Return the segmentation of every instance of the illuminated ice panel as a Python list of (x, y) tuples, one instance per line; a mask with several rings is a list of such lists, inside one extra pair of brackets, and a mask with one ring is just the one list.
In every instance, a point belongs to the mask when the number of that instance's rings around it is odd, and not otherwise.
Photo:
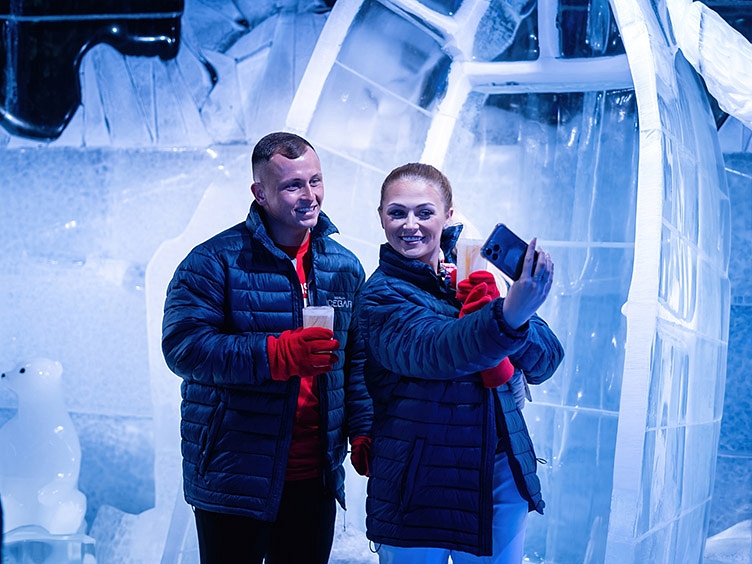
[[(648, 400), (647, 428), (644, 440), (637, 519), (636, 538), (652, 538), (652, 545), (645, 540), (639, 543), (642, 547), (651, 546), (654, 553), (650, 562), (673, 562), (673, 553), (678, 545), (688, 541), (679, 536), (667, 537), (668, 532), (676, 533), (676, 521), (686, 513), (702, 507), (707, 516), (714, 474), (715, 456), (720, 421), (713, 417), (717, 384), (714, 379), (722, 353), (721, 341), (698, 343), (699, 336), (695, 331), (679, 326), (675, 322), (659, 320), (655, 342)], [(709, 400), (699, 401), (698, 394), (706, 393)], [(696, 553), (687, 561), (695, 561), (701, 554)], [(698, 420), (697, 413), (705, 414), (705, 420)], [(688, 416), (690, 408), (692, 400), (692, 419)], [(663, 558), (663, 548), (669, 551)]]
[(663, 140), (666, 161), (664, 168), (664, 196), (663, 215), (666, 222), (676, 227), (685, 234), (691, 244), (696, 245), (698, 241), (699, 225), (699, 176), (696, 152), (690, 152), (688, 148), (673, 140), (668, 136)]
[[(444, 168), (453, 183), (457, 207), (472, 219), (480, 233), (487, 234), (497, 221), (505, 221), (526, 240), (534, 236), (547, 241), (625, 244), (634, 241), (634, 211), (636, 192), (637, 126), (634, 93), (630, 91), (496, 94), (476, 91), (469, 95), (463, 106), (449, 144)], [(473, 217), (473, 210), (483, 210), (477, 220)]]
[[(559, 337), (567, 351), (572, 351), (566, 357), (556, 376), (532, 390), (534, 401), (552, 405), (572, 406), (578, 408), (603, 410), (613, 413), (618, 413), (621, 383), (626, 326), (619, 308), (625, 297), (617, 293), (600, 294), (591, 292), (599, 283), (584, 282), (577, 293), (568, 294), (559, 292), (550, 298), (540, 311), (540, 315), (546, 320)], [(600, 253), (614, 260), (629, 264), (632, 259), (632, 251), (601, 250)], [(556, 257), (567, 249), (553, 248)], [(558, 262), (557, 269), (562, 270)]]
[(370, 166), (388, 170), (404, 163), (419, 160), (421, 148), (431, 122), (431, 117), (428, 112), (398, 97), (345, 68), (336, 65), (330, 72), (308, 133), (319, 147), (335, 151), (347, 152), (350, 156)]
[(688, 425), (694, 425), (720, 421), (724, 399), (724, 381), (720, 378), (713, 378), (709, 376), (719, 374), (726, 370), (727, 362), (727, 347), (723, 345), (724, 341), (703, 337), (698, 335), (693, 346), (698, 358), (702, 359), (702, 362), (695, 362), (690, 366), (689, 383), (687, 394), (687, 407), (686, 420)]
[[(357, 10), (351, 23), (346, 21), (347, 32), (331, 63), (326, 79), (317, 98), (309, 100), (298, 96), (295, 101), (296, 113), (310, 115), (308, 134), (321, 147), (343, 153), (370, 166), (386, 171), (405, 162), (418, 160), (438, 101), (443, 96), (450, 60), (437, 40), (412, 21), (376, 2), (366, 1)], [(327, 32), (338, 37), (341, 29)], [(307, 92), (310, 88), (304, 85), (302, 91)], [(310, 106), (315, 103), (315, 112)], [(291, 123), (296, 128), (301, 124)]]
[(659, 427), (675, 426), (686, 423), (687, 391), (689, 382), (690, 360), (691, 351), (679, 340), (669, 335), (657, 334), (654, 342), (648, 406), (647, 428), (652, 431)]
[(685, 448), (684, 427), (661, 427), (654, 430), (649, 430), (646, 434), (643, 454), (642, 487), (640, 503), (638, 507), (637, 534), (639, 536), (656, 530), (677, 517), (681, 503), (682, 473)]
[(683, 482), (684, 486), (682, 502), (682, 513), (699, 508), (705, 511), (705, 506), (709, 501), (712, 494), (713, 478), (716, 462), (716, 454), (714, 450), (704, 448), (708, 444), (717, 444), (720, 430), (720, 421), (701, 424), (694, 424), (686, 426), (686, 444), (685, 457), (683, 469), (684, 473)]
[[(426, 32), (426, 28), (415, 21), (404, 17), (374, 0), (367, 0), (363, 4), (352, 24), (337, 56), (337, 63), (402, 99), (427, 110), (433, 109), (443, 93), (445, 87), (450, 58), (435, 35)], [(379, 104), (380, 113), (388, 112), (389, 108), (382, 108)]]
[[(444, 168), (454, 185), (455, 203), (473, 229), (484, 236), (497, 222), (506, 222), (525, 239), (537, 236), (541, 245), (552, 254), (556, 265), (556, 282), (552, 294), (540, 312), (561, 339), (568, 353), (555, 377), (532, 390), (533, 400), (524, 413), (539, 456), (549, 461), (540, 471), (549, 506), (544, 520), (529, 519), (526, 553), (549, 561), (603, 561), (609, 518), (613, 465), (623, 369), (626, 325), (622, 310), (632, 272), (636, 187), (637, 132), (635, 99), (633, 91), (542, 93), (495, 93), (491, 90), (471, 92), (464, 104), (448, 146)], [(588, 532), (571, 543), (573, 530)], [(595, 476), (584, 483), (581, 475)]]
[(688, 322), (694, 318), (696, 305), (697, 287), (697, 249), (683, 238), (680, 233), (665, 224), (663, 230), (660, 276), (659, 299), (661, 303), (670, 313), (678, 319)]
[(534, 401), (525, 407), (524, 414), (534, 442), (537, 456), (545, 461), (537, 467), (546, 502), (545, 517), (540, 519), (531, 516), (527, 523), (526, 552), (529, 561), (542, 562), (603, 562), (610, 512), (610, 497), (606, 494), (612, 490), (614, 450), (618, 417), (616, 413), (589, 409), (576, 409), (561, 407), (553, 409), (536, 401), (539, 396), (534, 389)]

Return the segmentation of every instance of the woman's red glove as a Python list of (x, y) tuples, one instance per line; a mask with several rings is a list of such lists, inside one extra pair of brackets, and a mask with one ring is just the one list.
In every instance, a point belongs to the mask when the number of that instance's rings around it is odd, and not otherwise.
[(496, 367), (486, 369), (481, 371), (481, 375), (483, 383), (486, 388), (495, 388), (505, 384), (511, 379), (514, 373), (514, 367), (506, 356)]
[(367, 436), (359, 436), (352, 439), (351, 448), (351, 462), (357, 473), (363, 476), (370, 476), (370, 456), (372, 439)]
[[(468, 278), (460, 282), (457, 287), (457, 298), (464, 303), (460, 310), (459, 318), (476, 311), (500, 296), (495, 279), (489, 271), (473, 271)], [(496, 367), (482, 370), (481, 375), (484, 386), (488, 388), (494, 388), (502, 385), (509, 381), (514, 373), (514, 368), (508, 358), (504, 358)]]
[[(491, 300), (501, 297), (493, 274), (485, 270), (479, 270), (471, 273), (468, 277), (457, 284), (457, 289), (456, 296), (459, 301), (463, 302), (466, 307), (470, 305), (470, 293), (473, 292), (473, 298), (477, 299), (481, 294), (489, 296)], [(471, 311), (466, 311), (466, 314), (481, 308), (477, 307)], [(483, 288), (482, 292), (479, 287)]]
[(286, 381), (292, 376), (309, 377), (331, 371), (338, 360), (338, 356), (332, 352), (339, 348), (339, 342), (333, 338), (334, 334), (330, 329), (322, 327), (310, 327), (284, 331), (277, 337), (270, 335), (267, 339), (267, 350), (271, 376), (273, 380)]

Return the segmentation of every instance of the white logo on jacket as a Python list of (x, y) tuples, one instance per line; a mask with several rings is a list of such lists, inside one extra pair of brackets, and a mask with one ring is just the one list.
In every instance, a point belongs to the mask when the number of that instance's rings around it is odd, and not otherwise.
[(336, 296), (326, 301), (328, 305), (336, 309), (352, 309), (352, 300), (348, 299), (349, 298)]

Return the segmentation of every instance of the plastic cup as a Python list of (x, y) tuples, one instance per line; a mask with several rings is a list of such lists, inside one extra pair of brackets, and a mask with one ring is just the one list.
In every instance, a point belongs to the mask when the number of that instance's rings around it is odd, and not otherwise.
[(484, 242), (482, 239), (468, 239), (459, 239), (456, 244), (457, 254), (457, 282), (466, 279), (471, 272), (479, 270), (486, 270), (487, 262), (481, 253), (481, 249)]
[(324, 327), (334, 331), (334, 309), (329, 306), (308, 306), (303, 308), (303, 328), (314, 327)]

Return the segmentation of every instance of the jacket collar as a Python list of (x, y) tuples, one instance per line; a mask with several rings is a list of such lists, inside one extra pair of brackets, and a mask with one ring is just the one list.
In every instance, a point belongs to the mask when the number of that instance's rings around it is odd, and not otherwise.
[(445, 227), (441, 234), (440, 247), (445, 257), (445, 261), (456, 264), (456, 252), (455, 247), (463, 228), (463, 224), (455, 224)]
[[(408, 259), (398, 252), (388, 243), (383, 243), (380, 249), (380, 260), (379, 267), (386, 275), (402, 279), (428, 291), (434, 292), (455, 294), (449, 287), (449, 281), (442, 278), (428, 265), (416, 259)], [(440, 246), (445, 257), (454, 256), (452, 252), (463, 226), (459, 224), (446, 227), (442, 232)], [(453, 258), (449, 262), (455, 262)]]

